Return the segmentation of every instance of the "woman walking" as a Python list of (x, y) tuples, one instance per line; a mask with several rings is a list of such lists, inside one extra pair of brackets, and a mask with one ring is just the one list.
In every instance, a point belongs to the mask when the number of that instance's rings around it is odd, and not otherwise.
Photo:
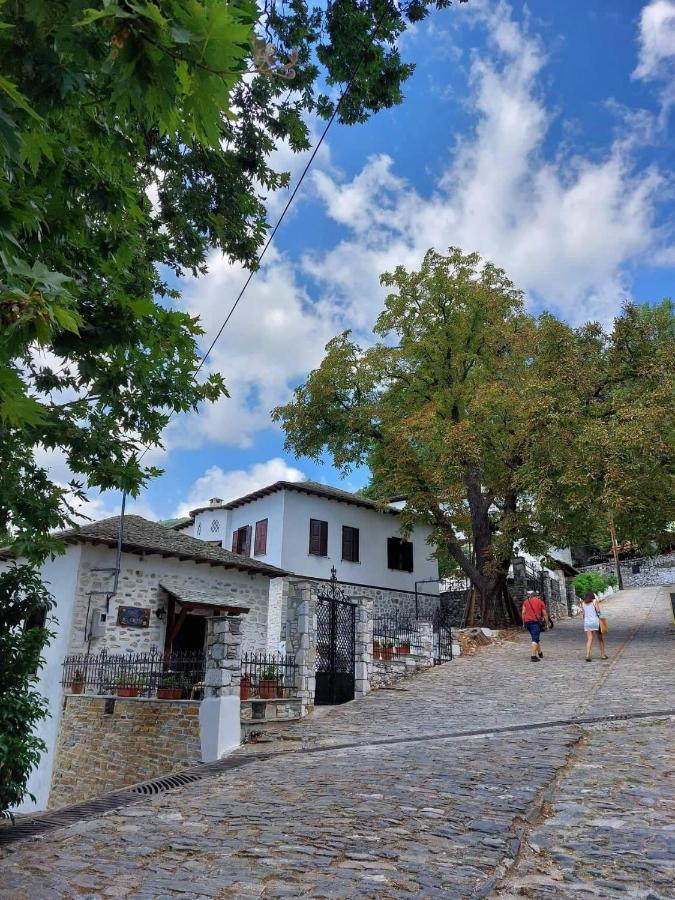
[(586, 636), (586, 661), (590, 663), (591, 659), (593, 636), (596, 636), (600, 646), (601, 658), (604, 660), (608, 659), (605, 648), (604, 637), (601, 630), (600, 619), (601, 615), (600, 604), (593, 591), (588, 591), (583, 599), (584, 629)]

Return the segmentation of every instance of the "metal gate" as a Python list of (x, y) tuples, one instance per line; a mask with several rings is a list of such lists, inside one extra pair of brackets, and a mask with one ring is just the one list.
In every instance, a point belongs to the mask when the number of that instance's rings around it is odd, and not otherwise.
[(446, 662), (452, 661), (453, 657), (452, 646), (452, 631), (450, 623), (450, 617), (447, 610), (442, 607), (438, 607), (432, 614), (433, 636), (434, 665), (439, 665)]
[(356, 606), (346, 598), (343, 592), (338, 588), (335, 569), (333, 569), (330, 584), (317, 596), (317, 627), (315, 705), (340, 704), (354, 699), (355, 667), (355, 636)]

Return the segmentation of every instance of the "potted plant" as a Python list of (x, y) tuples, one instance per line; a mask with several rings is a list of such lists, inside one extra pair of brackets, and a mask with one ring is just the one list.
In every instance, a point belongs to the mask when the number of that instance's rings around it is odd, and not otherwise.
[(410, 641), (403, 641), (397, 645), (396, 650), (398, 656), (406, 656), (410, 655)]
[(277, 695), (277, 691), (278, 675), (276, 666), (272, 664), (267, 667), (261, 674), (258, 684), (258, 694), (261, 699), (275, 699)]
[(184, 683), (182, 678), (176, 675), (168, 674), (161, 678), (157, 688), (157, 698), (168, 700), (180, 700), (183, 696)]
[(79, 694), (83, 693), (85, 686), (85, 680), (82, 672), (78, 668), (75, 672), (70, 684), (70, 689), (73, 694)]
[(143, 685), (142, 679), (139, 676), (128, 673), (124, 673), (117, 676), (114, 682), (115, 686), (115, 690), (118, 697), (137, 697)]
[(392, 661), (394, 653), (395, 645), (393, 641), (387, 641), (383, 646), (381, 652), (381, 657), (383, 661)]
[(240, 700), (245, 701), (249, 699), (251, 694), (251, 689), (252, 681), (251, 676), (248, 672), (241, 675), (240, 684)]
[(375, 639), (373, 641), (373, 659), (379, 659), (381, 654), (381, 645), (379, 640)]

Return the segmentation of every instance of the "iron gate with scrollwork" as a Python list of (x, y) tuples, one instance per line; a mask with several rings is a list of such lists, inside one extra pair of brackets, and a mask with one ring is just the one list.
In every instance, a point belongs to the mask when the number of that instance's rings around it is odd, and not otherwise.
[(354, 699), (355, 675), (355, 638), (356, 606), (346, 598), (343, 592), (338, 588), (335, 569), (333, 569), (330, 584), (317, 596), (317, 635), (315, 677), (315, 705), (340, 704)]

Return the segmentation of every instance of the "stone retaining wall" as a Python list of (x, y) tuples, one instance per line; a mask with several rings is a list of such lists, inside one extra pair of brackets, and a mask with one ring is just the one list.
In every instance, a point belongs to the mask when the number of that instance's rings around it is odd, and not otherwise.
[[(623, 582), (625, 588), (675, 584), (675, 553), (651, 557), (645, 557), (621, 561), (620, 565)], [(593, 572), (607, 576), (617, 574), (613, 561), (579, 568), (579, 572)]]
[[(200, 762), (199, 702), (112, 698), (84, 695), (66, 695), (59, 733), (49, 804), (50, 808), (76, 803), (102, 794), (111, 790), (177, 771)], [(112, 707), (112, 712), (106, 713), (106, 704)]]
[(371, 690), (389, 686), (406, 677), (433, 666), (433, 660), (426, 657), (419, 657), (410, 655), (386, 661), (379, 659), (373, 659), (370, 670), (370, 686)]

